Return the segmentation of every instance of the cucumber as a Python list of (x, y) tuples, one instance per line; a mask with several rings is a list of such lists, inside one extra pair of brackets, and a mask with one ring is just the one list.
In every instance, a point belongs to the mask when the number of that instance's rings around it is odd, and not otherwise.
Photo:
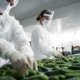
[(80, 70), (80, 66), (69, 66), (68, 69), (76, 70)]
[[(36, 76), (32, 76), (28, 78), (27, 79), (28, 80), (37, 80), (35, 79), (42, 80), (48, 80), (48, 76), (44, 75), (34, 75)], [(25, 79), (25, 80), (26, 80), (26, 79)]]
[(75, 80), (80, 80), (80, 77), (75, 77)]
[(5, 76), (6, 74), (5, 70), (1, 69), (0, 70), (0, 76)]
[(53, 76), (49, 77), (49, 80), (59, 80), (59, 77), (57, 76)]
[(59, 80), (65, 80), (66, 78), (66, 76), (64, 75), (59, 75)]
[(10, 64), (6, 64), (2, 66), (3, 70), (5, 68), (13, 69), (13, 66)]
[(68, 78), (80, 77), (80, 74), (78, 73), (68, 73), (65, 75), (67, 79)]
[(59, 70), (61, 68), (58, 66), (54, 66), (56, 67), (52, 68), (52, 70)]
[(53, 63), (47, 63), (49, 64), (44, 64), (44, 66), (50, 68), (54, 68), (55, 66), (55, 64)]
[(72, 65), (70, 64), (66, 64), (68, 63), (64, 64), (56, 64), (60, 67), (68, 67)]
[(55, 75), (56, 75), (58, 74), (53, 71), (48, 71), (44, 73), (46, 74), (44, 75), (50, 76), (48, 77)]
[(72, 63), (72, 66), (80, 66), (80, 63)]
[(28, 76), (32, 76), (37, 74), (38, 73), (34, 70), (29, 70), (28, 72)]
[(12, 69), (8, 69), (7, 71), (6, 69), (6, 74), (7, 76), (11, 76), (19, 80), (22, 80), (23, 76), (24, 75), (20, 75), (19, 73)]
[(65, 70), (61, 70), (60, 68), (60, 70), (48, 71), (44, 73), (48, 76), (58, 75), (63, 74), (64, 75), (68, 72)]
[(0, 80), (16, 80), (16, 79), (10, 76), (2, 76), (1, 78), (0, 76)]
[(44, 66), (37, 66), (39, 67), (37, 68), (43, 72), (48, 71), (48, 68)]
[(57, 61), (56, 64), (65, 64), (65, 62), (63, 61)]
[(75, 64), (80, 62), (77, 60), (73, 60), (72, 63), (76, 63)]
[(54, 63), (54, 59), (42, 59), (42, 61), (41, 59), (42, 63)]
[(67, 58), (63, 56), (62, 59), (63, 61), (68, 62), (69, 62), (68, 58)]
[(15, 76), (16, 76), (17, 72), (14, 70), (9, 69), (7, 70), (6, 71), (6, 75)]
[(65, 70), (62, 69), (55, 71), (59, 74), (63, 74), (64, 75), (68, 72)]

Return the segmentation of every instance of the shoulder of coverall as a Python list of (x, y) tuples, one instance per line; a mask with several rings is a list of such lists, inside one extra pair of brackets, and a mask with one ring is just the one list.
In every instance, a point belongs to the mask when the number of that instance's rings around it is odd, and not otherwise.
[(13, 26), (17, 26), (15, 25), (20, 26), (22, 27), (22, 26), (18, 20), (13, 16), (10, 16), (10, 20), (11, 20)]
[(43, 26), (39, 25), (35, 27), (32, 32), (34, 35), (34, 32), (37, 36), (37, 33), (40, 33), (42, 28), (42, 27)]

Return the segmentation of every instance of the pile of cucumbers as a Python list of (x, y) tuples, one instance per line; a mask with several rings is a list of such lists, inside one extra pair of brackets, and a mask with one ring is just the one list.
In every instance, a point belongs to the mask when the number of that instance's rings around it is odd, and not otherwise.
[(58, 58), (54, 59), (45, 59), (39, 60), (37, 61), (38, 65), (38, 71), (34, 70), (29, 70), (25, 75), (21, 75), (13, 69), (13, 68), (11, 64), (4, 65), (4, 66), (0, 68), (0, 80), (80, 80), (80, 56), (78, 55), (73, 56), (75, 55), (69, 55), (61, 59)]

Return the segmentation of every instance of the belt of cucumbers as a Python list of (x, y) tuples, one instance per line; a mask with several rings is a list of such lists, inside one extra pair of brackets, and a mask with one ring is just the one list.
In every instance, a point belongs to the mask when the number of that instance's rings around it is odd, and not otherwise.
[(0, 80), (80, 80), (80, 58), (79, 54), (78, 56), (67, 55), (69, 56), (67, 56), (62, 59), (55, 58), (57, 59), (53, 60), (55, 59), (45, 59), (39, 60), (37, 61), (38, 65), (38, 71), (34, 70), (29, 70), (28, 73), (27, 72), (24, 76), (20, 75), (19, 74), (19, 73), (14, 70), (11, 64), (9, 64), (5, 65), (0, 68)]

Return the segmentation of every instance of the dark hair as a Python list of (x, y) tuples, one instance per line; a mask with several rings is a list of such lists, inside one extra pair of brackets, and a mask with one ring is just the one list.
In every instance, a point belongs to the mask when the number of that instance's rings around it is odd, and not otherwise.
[(50, 14), (52, 13), (48, 10), (46, 9), (42, 11), (37, 18), (37, 21), (39, 21), (42, 16), (43, 18), (44, 14)]

